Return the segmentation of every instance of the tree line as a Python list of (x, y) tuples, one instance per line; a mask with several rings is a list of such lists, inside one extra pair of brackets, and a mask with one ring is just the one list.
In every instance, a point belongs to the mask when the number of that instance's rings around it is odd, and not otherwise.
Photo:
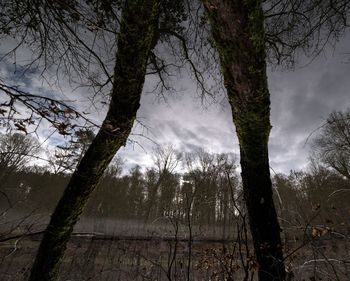
[[(202, 150), (190, 153), (183, 153), (170, 146), (159, 146), (151, 152), (153, 163), (152, 167), (141, 167), (137, 165), (126, 171), (125, 164), (119, 157), (115, 158), (104, 174), (97, 191), (91, 198), (83, 215), (93, 217), (97, 216), (141, 221), (145, 223), (166, 217), (175, 218), (185, 224), (189, 216), (194, 225), (217, 225), (225, 228), (232, 223), (239, 212), (246, 213), (242, 193), (242, 185), (237, 169), (237, 164), (234, 155), (209, 153)], [(275, 174), (272, 178), (274, 197), (278, 214), (281, 218), (282, 227), (305, 226), (309, 221), (314, 225), (323, 225), (336, 228), (349, 225), (347, 215), (350, 210), (348, 204), (350, 197), (350, 182), (347, 176), (350, 168), (349, 154), (350, 146), (346, 143), (350, 137), (349, 111), (343, 112), (332, 112), (325, 124), (312, 139), (312, 147), (308, 169), (304, 171), (292, 171), (288, 174)], [(93, 132), (80, 130), (77, 134), (77, 139), (57, 147), (54, 155), (50, 154), (46, 166), (38, 167), (28, 161), (40, 152), (33, 137), (17, 133), (2, 135), (0, 139), (2, 175), (1, 190), (15, 208), (38, 207), (50, 214), (61, 196), (74, 168), (79, 162), (86, 147), (93, 138)], [(2, 195), (2, 207), (10, 204)], [(331, 164), (343, 163), (343, 169)], [(61, 167), (62, 156), (65, 164)]]

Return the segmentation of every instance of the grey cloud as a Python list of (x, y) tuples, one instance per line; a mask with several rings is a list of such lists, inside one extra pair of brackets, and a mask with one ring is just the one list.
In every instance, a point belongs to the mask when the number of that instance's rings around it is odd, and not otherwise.
[(350, 65), (345, 63), (344, 53), (349, 51), (350, 33), (346, 36), (332, 56), (331, 50), (327, 50), (327, 57), (320, 57), (306, 67), (298, 68), (292, 71), (282, 71), (269, 72), (269, 84), (271, 95), (271, 120), (273, 127), (270, 140), (270, 159), (271, 165), (277, 170), (287, 172), (291, 169), (299, 169), (307, 166), (310, 144), (305, 142), (312, 131), (319, 127), (325, 120), (331, 111), (336, 110), (343, 110), (350, 107), (350, 80), (348, 76)]
[[(350, 64), (343, 63), (350, 58), (344, 56), (344, 52), (349, 52), (350, 40), (350, 33), (339, 45), (333, 57), (328, 50), (328, 58), (321, 57), (302, 69), (297, 67), (294, 71), (269, 71), (269, 84), (271, 95), (271, 122), (273, 126), (269, 145), (271, 165), (276, 172), (287, 172), (291, 169), (299, 169), (306, 166), (309, 146), (305, 144), (305, 140), (312, 131), (320, 125), (332, 110), (340, 110), (350, 107), (350, 81), (349, 76)], [(221, 104), (208, 105), (205, 109), (201, 104), (193, 81), (184, 77), (180, 78), (176, 87), (182, 89), (181, 93), (167, 96), (167, 103), (162, 102), (153, 94), (145, 94), (152, 89), (152, 77), (147, 79), (138, 117), (149, 129), (136, 125), (133, 130), (131, 138), (141, 144), (130, 143), (118, 153), (122, 158), (127, 160), (129, 166), (136, 164), (148, 166), (152, 164), (151, 153), (155, 141), (159, 144), (173, 144), (177, 149), (185, 151), (195, 151), (202, 148), (211, 152), (232, 152), (239, 155), (239, 146), (232, 120), (230, 108), (226, 100)], [(85, 110), (88, 104), (88, 95), (82, 91), (71, 92), (68, 82), (63, 81), (64, 92), (68, 99), (76, 101), (77, 106)], [(97, 111), (91, 106), (91, 118), (100, 122), (104, 116), (106, 109), (101, 110), (100, 105)], [(29, 75), (28, 79), (21, 82), (30, 85), (40, 85), (35, 75)], [(42, 87), (42, 91), (50, 92), (48, 87)], [(47, 134), (51, 131), (46, 129), (41, 130)], [(55, 138), (52, 143), (59, 142)], [(137, 136), (144, 133), (145, 137)]]
[(201, 150), (202, 148), (203, 150), (203, 146), (191, 143), (185, 142), (183, 142), (179, 149), (180, 151), (187, 152), (196, 152)]

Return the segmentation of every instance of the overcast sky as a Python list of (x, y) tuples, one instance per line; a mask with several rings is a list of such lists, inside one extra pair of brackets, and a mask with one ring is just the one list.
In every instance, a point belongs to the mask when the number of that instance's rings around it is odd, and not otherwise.
[[(299, 65), (293, 71), (269, 70), (268, 74), (271, 97), (271, 122), (273, 127), (270, 139), (270, 165), (274, 171), (288, 173), (292, 169), (301, 169), (306, 167), (308, 162), (309, 146), (305, 142), (309, 134), (323, 123), (332, 110), (344, 110), (350, 107), (349, 91), (350, 87), (350, 33), (337, 44), (336, 50), (329, 49), (314, 61), (306, 66), (307, 61), (299, 61)], [(138, 120), (145, 124), (147, 128), (138, 125), (134, 126), (132, 139), (138, 143), (130, 143), (118, 153), (126, 162), (128, 167), (137, 164), (143, 166), (148, 166), (152, 164), (152, 148), (156, 143), (162, 145), (172, 145), (177, 149), (184, 152), (195, 151), (201, 148), (209, 152), (218, 153), (235, 153), (239, 158), (239, 147), (231, 117), (231, 111), (226, 99), (219, 98), (220, 103), (212, 103), (210, 99), (203, 105), (198, 95), (195, 83), (188, 78), (186, 74), (182, 74), (182, 78), (174, 82), (177, 89), (182, 89), (179, 93), (166, 94), (166, 103), (154, 94), (149, 92), (151, 88), (152, 76), (147, 79), (141, 102), (141, 107), (138, 113)], [(19, 78), (14, 76), (13, 65), (2, 62), (0, 74), (3, 79), (11, 80), (37, 93), (51, 93), (35, 72), (29, 72)], [(78, 108), (93, 112), (92, 108), (86, 109), (88, 100), (83, 88), (72, 92), (67, 82), (61, 81), (60, 85), (65, 98), (76, 101)], [(43, 127), (39, 132), (41, 139), (45, 139), (52, 131), (51, 127)], [(102, 121), (105, 114), (105, 109), (90, 116)], [(25, 51), (18, 54), (17, 61), (23, 60), (28, 56)], [(47, 143), (56, 144), (61, 141), (58, 137), (54, 137)], [(7, 42), (0, 42), (0, 47), (5, 50)], [(144, 137), (136, 136), (141, 133)]]
[[(349, 34), (339, 42), (335, 50), (330, 49), (306, 66), (308, 61), (300, 61), (298, 66), (293, 71), (269, 70), (268, 74), (271, 97), (271, 122), (273, 127), (270, 139), (270, 166), (277, 172), (289, 173), (290, 169), (301, 169), (307, 166), (310, 145), (305, 143), (309, 134), (323, 123), (331, 111), (350, 109), (350, 38)], [(230, 107), (227, 101), (217, 104), (202, 106), (197, 94), (195, 85), (185, 79), (178, 82), (184, 84), (184, 91), (174, 97), (168, 97), (167, 103), (161, 102), (152, 94), (144, 94), (138, 116), (150, 129), (143, 131), (148, 137), (160, 144), (172, 144), (178, 149), (185, 151), (191, 151), (201, 148), (214, 153), (229, 152), (239, 155), (239, 146), (232, 120)], [(131, 163), (143, 165), (151, 163), (151, 148), (153, 143), (146, 139), (131, 137), (141, 143), (143, 148), (131, 144), (121, 150), (118, 154)], [(138, 126), (134, 132), (141, 132), (142, 128)]]

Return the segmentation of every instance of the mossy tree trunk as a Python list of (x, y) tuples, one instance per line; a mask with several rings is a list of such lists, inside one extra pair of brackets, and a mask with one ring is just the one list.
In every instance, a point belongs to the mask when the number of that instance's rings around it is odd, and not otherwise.
[(150, 52), (158, 15), (158, 0), (128, 0), (125, 5), (122, 12), (122, 20), (118, 37), (118, 48), (116, 56), (116, 63), (114, 73), (114, 81), (110, 106), (108, 112), (101, 128), (73, 174), (63, 195), (55, 209), (40, 245), (30, 276), (30, 281), (44, 281), (57, 279), (60, 264), (73, 229), (83, 210), (89, 197), (101, 178), (106, 168), (120, 147), (125, 144), (132, 128), (140, 103), (140, 99), (144, 83), (148, 56)]
[(252, 234), (255, 252), (259, 266), (259, 280), (285, 280), (285, 273), (281, 244), (279, 223), (272, 197), (272, 185), (270, 177), (268, 154), (268, 140), (271, 127), (270, 122), (270, 103), (266, 72), (266, 63), (264, 23), (263, 11), (259, 0), (202, 0), (209, 19), (213, 36), (219, 54), (221, 67), (237, 133), (239, 139), (244, 196), (248, 211), (250, 228)]

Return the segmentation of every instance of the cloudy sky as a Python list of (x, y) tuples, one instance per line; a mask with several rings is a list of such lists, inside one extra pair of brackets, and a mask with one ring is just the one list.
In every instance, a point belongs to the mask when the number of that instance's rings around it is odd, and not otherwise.
[[(301, 169), (306, 167), (308, 162), (309, 144), (305, 143), (309, 134), (323, 123), (331, 111), (350, 109), (350, 81), (349, 77), (350, 69), (350, 32), (337, 44), (336, 49), (328, 49), (310, 64), (306, 61), (299, 61), (299, 65), (293, 70), (269, 70), (269, 86), (271, 94), (271, 122), (273, 126), (270, 141), (270, 164), (274, 171), (287, 173), (292, 169)], [(118, 154), (125, 160), (129, 167), (135, 164), (143, 166), (148, 166), (152, 164), (152, 149), (156, 144), (163, 145), (172, 145), (177, 149), (184, 152), (194, 151), (201, 149), (215, 153), (230, 153), (239, 154), (239, 148), (232, 120), (230, 108), (224, 96), (215, 104), (209, 99), (203, 104), (197, 92), (195, 83), (188, 78), (184, 73), (182, 77), (174, 81), (177, 89), (182, 89), (177, 93), (165, 94), (166, 101), (150, 92), (152, 81), (151, 76), (146, 83), (140, 109), (138, 113), (138, 120), (147, 127), (136, 124), (131, 137), (135, 142), (130, 142), (126, 147), (121, 149)], [(38, 77), (37, 73), (28, 72), (24, 77), (14, 77), (13, 65), (2, 62), (1, 77), (11, 80), (23, 86), (40, 92), (49, 90)], [(92, 111), (95, 109), (87, 109), (89, 103), (83, 89), (72, 91), (66, 82), (62, 81), (60, 85), (65, 98), (76, 101), (85, 111)], [(40, 136), (43, 140), (52, 133), (52, 128), (40, 128)], [(102, 120), (105, 114), (105, 110), (101, 110), (94, 113), (92, 117), (98, 120)], [(56, 144), (61, 141), (58, 137), (54, 137), (46, 143)], [(7, 42), (2, 42), (0, 47), (6, 49)], [(23, 60), (28, 55), (22, 51)]]
[[(332, 110), (344, 110), (350, 107), (350, 33), (337, 44), (335, 51), (331, 48), (327, 50), (311, 63), (307, 60), (299, 61), (299, 65), (293, 70), (269, 70), (269, 84), (271, 95), (271, 122), (273, 127), (270, 140), (270, 164), (274, 171), (288, 173), (292, 169), (301, 169), (307, 167), (310, 144), (305, 142), (310, 133), (321, 125)], [(232, 121), (230, 108), (226, 100), (220, 103), (203, 106), (198, 98), (194, 84), (180, 79), (179, 83), (185, 83), (184, 91), (176, 95), (167, 98), (167, 103), (162, 102), (154, 95), (148, 93), (144, 94), (138, 116), (149, 128), (145, 131), (139, 126), (133, 129), (135, 133), (144, 132), (147, 137), (160, 144), (171, 144), (183, 151), (191, 151), (202, 148), (210, 152), (232, 152), (239, 155), (239, 147)], [(130, 144), (119, 152), (120, 156), (127, 159), (129, 163), (147, 164), (151, 163), (152, 141), (132, 136), (131, 138), (141, 143), (143, 147)]]

